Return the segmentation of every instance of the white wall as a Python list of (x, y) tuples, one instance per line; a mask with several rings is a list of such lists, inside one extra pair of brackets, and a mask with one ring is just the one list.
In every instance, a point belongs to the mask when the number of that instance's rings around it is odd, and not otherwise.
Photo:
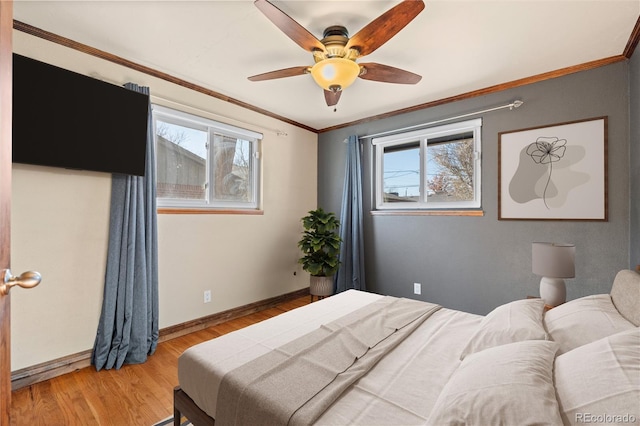
[[(160, 328), (166, 327), (260, 300), (308, 287), (308, 277), (297, 264), (298, 252), (297, 245), (302, 229), (299, 219), (316, 206), (317, 192), (317, 135), (280, 121), (23, 33), (14, 30), (14, 49), (17, 53), (117, 84), (131, 82), (150, 87), (152, 96), (167, 106), (176, 107), (176, 103), (188, 107), (187, 111), (202, 114), (209, 118), (263, 133), (262, 154), (263, 215), (159, 215), (159, 274)], [(15, 289), (12, 294), (12, 371), (88, 350), (93, 346), (101, 307), (107, 243), (111, 174), (75, 171), (45, 167), (15, 164), (13, 168), (12, 243), (12, 270), (15, 275), (27, 270), (37, 270), (44, 276), (41, 285), (31, 290)], [(212, 303), (203, 304), (203, 290), (212, 290)], [(277, 131), (285, 132), (288, 136), (278, 136)]]

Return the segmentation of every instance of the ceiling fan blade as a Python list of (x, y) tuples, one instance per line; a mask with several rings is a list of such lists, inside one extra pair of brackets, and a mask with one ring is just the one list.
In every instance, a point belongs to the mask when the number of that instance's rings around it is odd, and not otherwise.
[(377, 49), (389, 40), (417, 16), (425, 7), (423, 0), (404, 0), (368, 24), (352, 37), (348, 42), (346, 48), (355, 48), (360, 52), (360, 56), (368, 55)]
[(327, 105), (328, 106), (336, 106), (340, 98), (342, 91), (334, 91), (324, 90), (324, 94)]
[(401, 69), (377, 63), (361, 63), (360, 65), (363, 69), (359, 77), (363, 79), (390, 83), (405, 84), (417, 84), (422, 78), (420, 75)]
[(261, 81), (281, 78), (290, 77), (301, 75), (308, 73), (309, 66), (298, 66), (289, 68), (277, 70), (248, 77), (249, 81)]
[(325, 51), (324, 45), (312, 34), (293, 19), (267, 0), (255, 0), (254, 4), (261, 12), (292, 40), (304, 49), (310, 52), (317, 50)]

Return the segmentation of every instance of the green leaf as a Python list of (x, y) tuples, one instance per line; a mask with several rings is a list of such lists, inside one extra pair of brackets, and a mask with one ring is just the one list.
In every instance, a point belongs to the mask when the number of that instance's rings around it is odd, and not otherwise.
[(330, 276), (336, 273), (339, 266), (339, 255), (341, 240), (337, 233), (340, 223), (333, 212), (326, 212), (321, 208), (307, 212), (309, 214), (301, 219), (304, 229), (303, 235), (298, 245), (304, 256), (299, 259), (299, 263), (303, 265), (303, 269), (312, 275), (321, 276)]

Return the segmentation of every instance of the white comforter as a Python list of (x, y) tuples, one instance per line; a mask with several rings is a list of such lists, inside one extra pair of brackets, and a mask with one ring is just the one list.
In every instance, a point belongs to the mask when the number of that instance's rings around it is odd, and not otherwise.
[[(498, 424), (581, 424), (586, 422), (640, 424), (640, 328), (618, 312), (609, 294), (588, 296), (568, 302), (546, 313), (541, 299), (522, 299), (499, 306), (485, 317), (443, 308), (434, 313), (394, 349), (344, 392), (315, 423), (321, 425), (365, 425), (458, 424), (475, 425)], [(219, 386), (226, 373), (262, 355), (381, 298), (375, 294), (350, 290), (190, 348), (178, 360), (179, 385), (203, 411), (215, 419)]]
[[(459, 355), (467, 341), (481, 320), (481, 316), (442, 308), (394, 350), (393, 360), (382, 360), (367, 376), (351, 387), (339, 401), (318, 420), (317, 424), (363, 424), (388, 423), (390, 418), (397, 424), (411, 424), (424, 423), (440, 391), (460, 362)], [(278, 316), (190, 348), (179, 358), (179, 383), (182, 388), (205, 413), (215, 418), (218, 391), (221, 380), (225, 373), (319, 327), (383, 297), (376, 294), (349, 290), (298, 309), (284, 313)], [(379, 415), (382, 411), (388, 417), (387, 421)]]

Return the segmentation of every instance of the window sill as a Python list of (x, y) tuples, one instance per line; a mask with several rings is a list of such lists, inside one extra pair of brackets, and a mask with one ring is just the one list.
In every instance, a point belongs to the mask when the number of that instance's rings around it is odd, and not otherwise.
[(476, 216), (474, 217), (484, 216), (484, 210), (374, 210), (370, 212), (372, 216)]
[(164, 207), (160, 208), (157, 208), (157, 213), (160, 214), (215, 214), (238, 215), (263, 215), (265, 211), (256, 209), (210, 209), (178, 208), (173, 208)]

